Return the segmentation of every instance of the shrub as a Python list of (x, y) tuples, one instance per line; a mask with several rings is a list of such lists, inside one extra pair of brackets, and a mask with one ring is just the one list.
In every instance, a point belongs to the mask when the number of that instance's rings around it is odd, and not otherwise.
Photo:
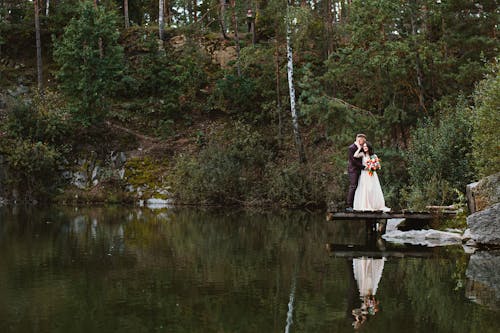
[(471, 124), (470, 113), (466, 107), (458, 107), (442, 115), (440, 119), (433, 121), (429, 118), (422, 121), (412, 134), (410, 146), (405, 156), (410, 180), (410, 185), (405, 196), (409, 206), (423, 208), (422, 205), (451, 203), (456, 197), (456, 190), (463, 193), (466, 185), (472, 178), (471, 147)]
[(46, 199), (53, 194), (52, 191), (56, 188), (59, 175), (59, 170), (60, 154), (53, 148), (45, 143), (39, 142), (33, 143), (27, 140), (19, 140), (12, 146), (8, 148), (3, 147), (3, 152), (6, 156), (6, 164), (7, 168), (6, 177), (8, 186), (13, 192), (17, 192), (18, 199), (22, 201), (27, 201), (35, 199), (40, 200)]
[(269, 158), (269, 151), (265, 147), (265, 141), (259, 133), (252, 130), (250, 126), (241, 123), (237, 123), (211, 138), (211, 139), (197, 157), (190, 157), (180, 156), (177, 161), (173, 179), (174, 186), (181, 201), (211, 204), (240, 204), (254, 196), (258, 191), (265, 164)]
[(474, 163), (479, 177), (483, 177), (500, 171), (500, 153), (499, 155), (500, 145), (498, 140), (498, 136), (500, 125), (500, 77), (498, 73), (500, 65), (498, 61), (484, 80), (480, 82), (476, 88), (474, 95), (475, 104), (474, 113), (473, 149)]

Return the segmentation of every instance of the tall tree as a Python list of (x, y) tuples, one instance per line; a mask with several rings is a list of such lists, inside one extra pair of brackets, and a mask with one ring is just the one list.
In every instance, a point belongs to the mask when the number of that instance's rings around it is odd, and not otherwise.
[(128, 0), (123, 0), (124, 13), (125, 27), (125, 28), (129, 28), (130, 24), (129, 15), (129, 11)]
[(307, 162), (304, 148), (300, 132), (299, 126), (298, 115), (296, 109), (295, 93), (295, 89), (293, 79), (293, 54), (291, 42), (291, 37), (292, 33), (291, 30), (292, 18), (290, 12), (291, 0), (288, 0), (287, 4), (286, 19), (286, 33), (287, 55), (287, 71), (289, 91), (290, 101), (290, 107), (292, 118), (292, 122), (295, 141), (299, 156), (300, 162), (305, 163)]
[(34, 0), (33, 3), (34, 3), (35, 25), (36, 44), (37, 64), (37, 73), (38, 89), (40, 93), (43, 93), (43, 85), (42, 62), (42, 56), (41, 41), (40, 32), (39, 9), (39, 4), (38, 0)]
[(163, 40), (164, 38), (164, 0), (159, 0), (159, 14), (158, 18), (159, 28), (159, 36), (160, 40)]
[[(109, 98), (113, 94), (122, 74), (123, 68), (123, 48), (118, 44), (119, 33), (116, 28), (117, 17), (114, 11), (106, 11), (103, 5), (95, 8), (89, 1), (80, 5), (78, 16), (72, 19), (66, 27), (61, 38), (55, 41), (54, 59), (60, 67), (57, 73), (61, 90), (66, 94), (71, 106), (74, 119), (84, 126), (88, 126), (102, 121), (108, 111)], [(105, 49), (100, 48), (105, 45)]]
[(238, 21), (236, 13), (236, 2), (235, 0), (231, 0), (232, 10), (233, 10), (232, 15), (233, 24), (234, 30), (234, 38), (236, 47), (237, 57), (236, 66), (237, 64), (237, 73), (239, 77), (241, 76), (240, 55), (240, 44), (238, 30)]
[(220, 0), (219, 22), (220, 28), (224, 39), (228, 39), (228, 37), (226, 33), (227, 28), (226, 27), (225, 17), (226, 7), (226, 0)]

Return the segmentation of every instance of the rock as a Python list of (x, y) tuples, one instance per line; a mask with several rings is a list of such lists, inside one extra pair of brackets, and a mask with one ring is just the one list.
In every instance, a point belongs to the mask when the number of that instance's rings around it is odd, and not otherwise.
[(155, 198), (151, 198), (146, 201), (146, 203), (147, 207), (151, 209), (171, 208), (173, 203), (173, 200), (171, 199), (163, 199)]
[(398, 230), (398, 228), (397, 230), (399, 224), (405, 221), (405, 219), (401, 218), (392, 218), (394, 219), (389, 219), (387, 220), (386, 229), (386, 233)]
[(488, 207), (492, 205), (500, 202), (500, 172), (482, 179), (479, 182), (468, 184), (466, 189), (466, 193), (468, 202), (469, 210), (471, 214), (476, 212), (481, 211)]
[(87, 186), (87, 177), (85, 173), (80, 171), (73, 173), (72, 179), (70, 183), (80, 189), (85, 189)]
[(237, 57), (237, 51), (235, 46), (229, 46), (225, 48), (220, 50), (215, 50), (213, 53), (213, 61), (214, 63), (218, 63), (222, 68), (227, 68), (229, 64), (229, 62), (234, 61)]
[(500, 308), (500, 251), (494, 251), (486, 252), (480, 251), (471, 255), (466, 272), (467, 281), (466, 294), (467, 297), (477, 303), (496, 309)]
[(479, 244), (486, 245), (500, 245), (500, 203), (498, 203), (482, 211), (472, 214), (467, 217), (467, 225), (470, 229), (471, 239), (472, 239)]
[(186, 43), (186, 39), (185, 35), (177, 35), (179, 36), (172, 37), (169, 41), (172, 47), (176, 49), (179, 48), (183, 47)]
[(1, 96), (0, 97), (0, 109), (5, 109), (7, 108), (7, 104)]
[(471, 229), (466, 229), (463, 234), (462, 237), (462, 241), (465, 242), (466, 242), (472, 238), (472, 234), (470, 230)]
[(477, 248), (473, 246), (463, 245), (462, 246), (462, 247), (464, 251), (464, 253), (469, 254), (474, 254), (477, 249)]
[(431, 229), (427, 230), (421, 230), (401, 231), (397, 230), (388, 232), (381, 237), (389, 242), (402, 244), (406, 244), (421, 245), (431, 247), (439, 246), (456, 245), (462, 243), (462, 236), (456, 233), (445, 232)]

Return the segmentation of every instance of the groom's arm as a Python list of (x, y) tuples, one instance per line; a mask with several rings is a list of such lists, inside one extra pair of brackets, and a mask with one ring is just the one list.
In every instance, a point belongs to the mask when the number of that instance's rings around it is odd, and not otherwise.
[(352, 146), (349, 146), (349, 163), (358, 169), (363, 170), (364, 168), (363, 164), (362, 163), (362, 158), (358, 158), (354, 157), (355, 152), (359, 149), (354, 145), (350, 145)]

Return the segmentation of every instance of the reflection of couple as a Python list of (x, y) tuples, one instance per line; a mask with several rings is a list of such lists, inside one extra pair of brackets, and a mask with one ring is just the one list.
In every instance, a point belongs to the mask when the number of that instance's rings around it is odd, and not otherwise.
[(356, 308), (352, 310), (352, 314), (355, 320), (353, 323), (354, 328), (357, 329), (366, 321), (368, 315), (375, 315), (379, 310), (379, 302), (375, 298), (377, 290), (382, 274), (385, 259), (376, 259), (363, 257), (353, 259), (353, 268), (354, 276), (357, 282), (361, 304), (360, 308)]
[[(375, 169), (379, 167), (378, 158), (374, 153), (372, 145), (366, 141), (366, 136), (363, 134), (358, 134), (354, 143), (349, 146), (349, 159), (348, 170), (350, 186), (347, 201), (347, 211), (351, 211), (355, 210), (362, 211), (390, 211), (390, 208), (385, 206), (385, 201), (378, 177)], [(371, 166), (378, 163), (378, 166)]]

